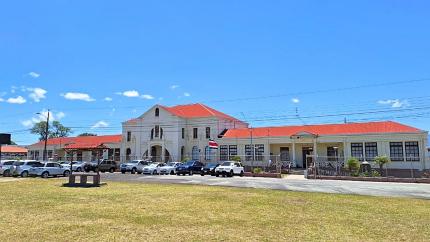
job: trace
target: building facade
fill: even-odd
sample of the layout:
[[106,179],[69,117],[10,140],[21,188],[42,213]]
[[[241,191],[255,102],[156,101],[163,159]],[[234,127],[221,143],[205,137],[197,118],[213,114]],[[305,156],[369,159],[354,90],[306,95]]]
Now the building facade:
[[[180,161],[187,158],[199,160],[203,162],[217,162],[230,159],[234,156],[239,156],[244,163],[251,163],[255,165],[273,162],[291,162],[294,167],[306,168],[309,162],[323,159],[344,161],[351,157],[355,157],[362,161],[372,161],[375,156],[385,155],[391,158],[392,162],[387,166],[391,169],[412,169],[421,170],[430,168],[427,148],[428,132],[398,123],[389,121],[379,122],[315,125],[271,127],[249,128],[247,123],[225,114],[202,104],[192,104],[169,107],[158,105],[154,106],[138,118],[127,121],[122,124],[123,130],[121,148],[121,161],[132,159],[149,158],[155,161]],[[208,144],[209,140],[215,140],[219,145],[219,149],[211,149]]]
[[1,147],[0,145],[1,153],[1,158],[2,160],[9,159],[25,159],[27,155],[28,150],[26,148],[14,145],[2,145]]

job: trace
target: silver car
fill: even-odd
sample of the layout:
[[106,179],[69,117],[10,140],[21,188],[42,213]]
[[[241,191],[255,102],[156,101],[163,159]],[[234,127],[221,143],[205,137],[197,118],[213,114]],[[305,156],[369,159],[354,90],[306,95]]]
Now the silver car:
[[159,163],[155,162],[150,164],[149,165],[144,167],[143,170],[143,174],[157,175],[158,173],[158,168],[161,167],[165,165],[164,163]]
[[138,174],[142,174],[143,170],[143,168],[149,164],[149,162],[145,160],[133,160],[128,162],[120,164],[120,169],[123,174],[127,172],[131,172],[131,174],[135,174],[137,172]]
[[40,166],[44,165],[41,162],[33,160],[25,160],[23,161],[16,161],[11,168],[11,174],[14,176],[28,177],[29,173],[29,172],[32,167]]
[[[72,167],[72,171],[75,172],[83,172],[85,169],[85,165],[86,167],[87,163],[80,161],[73,161]],[[59,164],[64,168],[68,170],[70,170],[70,162],[63,162]]]
[[11,167],[13,167],[14,162],[17,162],[14,160],[5,160],[0,162],[0,175],[2,175],[6,177],[11,176]]
[[70,170],[65,168],[59,164],[55,162],[47,162],[43,163],[40,163],[43,165],[39,166],[35,166],[31,168],[30,167],[29,174],[31,176],[39,176],[43,178],[47,178],[50,176],[55,176],[53,177],[60,176],[69,176],[70,174]]

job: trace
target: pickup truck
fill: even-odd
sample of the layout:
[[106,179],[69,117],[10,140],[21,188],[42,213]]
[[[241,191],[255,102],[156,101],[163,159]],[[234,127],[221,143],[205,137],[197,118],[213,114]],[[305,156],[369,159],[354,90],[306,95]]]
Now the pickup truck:
[[224,177],[226,176],[229,177],[233,177],[234,175],[238,175],[242,177],[244,174],[244,169],[243,165],[239,162],[231,161],[227,161],[225,162],[224,162],[219,166],[215,168],[215,176],[218,177],[221,175]]

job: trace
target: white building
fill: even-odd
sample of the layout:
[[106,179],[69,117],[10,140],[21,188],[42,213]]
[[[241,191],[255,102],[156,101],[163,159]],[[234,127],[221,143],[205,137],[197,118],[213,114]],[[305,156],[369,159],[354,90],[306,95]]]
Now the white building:
[[[372,161],[375,156],[384,155],[391,157],[392,162],[387,166],[391,169],[406,170],[413,169],[417,170],[430,169],[430,163],[427,157],[427,146],[428,132],[392,121],[360,123],[271,127],[248,128],[248,124],[202,104],[191,104],[171,107],[156,105],[139,117],[123,123],[123,141],[121,145],[122,160],[148,157],[160,161],[179,161],[185,158],[198,159],[202,161],[219,161],[231,159],[232,156],[240,156],[244,162],[262,162],[275,161],[292,162],[295,167],[307,168],[306,157],[335,157],[344,161],[350,157],[356,157],[363,161]],[[211,138],[219,144],[219,150],[209,149],[208,143]]]

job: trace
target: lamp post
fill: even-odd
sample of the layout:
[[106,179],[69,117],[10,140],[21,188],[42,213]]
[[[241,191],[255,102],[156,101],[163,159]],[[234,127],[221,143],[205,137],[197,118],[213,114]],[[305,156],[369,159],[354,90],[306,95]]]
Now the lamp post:
[[[46,159],[47,151],[47,144],[49,132],[49,124],[50,114],[50,110],[48,109],[47,115],[46,128],[45,133],[44,146],[43,157],[43,161],[47,160]],[[36,113],[36,114],[40,115],[44,115],[41,113]]]

